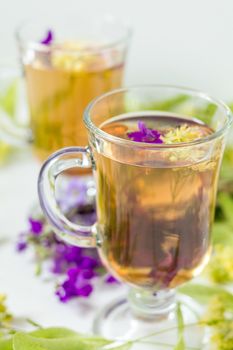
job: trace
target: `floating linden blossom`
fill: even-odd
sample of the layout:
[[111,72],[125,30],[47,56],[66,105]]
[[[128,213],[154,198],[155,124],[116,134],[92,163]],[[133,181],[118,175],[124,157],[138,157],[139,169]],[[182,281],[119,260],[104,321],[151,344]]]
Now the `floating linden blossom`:
[[79,72],[98,69],[105,66],[106,62],[104,60],[102,56],[94,54],[94,50],[96,49],[96,46],[83,42],[66,41],[59,45],[58,50],[54,50],[52,57],[52,65],[56,68],[74,72]]
[[167,144],[172,144],[176,143],[189,142],[198,139],[202,137],[202,134],[200,130],[199,131],[197,127],[191,127],[185,124],[183,125],[178,127],[170,130],[163,136],[161,137],[164,143]]

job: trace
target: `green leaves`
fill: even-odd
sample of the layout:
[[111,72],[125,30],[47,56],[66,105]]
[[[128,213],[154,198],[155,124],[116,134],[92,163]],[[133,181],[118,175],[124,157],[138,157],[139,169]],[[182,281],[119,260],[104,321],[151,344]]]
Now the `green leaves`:
[[183,316],[181,308],[181,304],[179,302],[177,303],[176,314],[178,326],[178,341],[175,347],[174,346],[174,350],[185,350],[186,346],[185,348],[184,333],[184,323]]
[[8,116],[13,118],[15,116],[16,104],[17,97],[18,83],[18,79],[15,79],[8,87],[3,95],[0,96],[0,108],[2,108],[8,115]]
[[11,350],[13,349],[12,344],[12,339],[1,339],[0,337],[0,349],[3,350]]
[[220,296],[230,303],[232,303],[232,308],[233,306],[233,294],[229,292],[225,289],[224,288],[217,285],[210,285],[200,284],[188,283],[178,288],[179,292],[188,296],[194,299],[198,302],[206,305],[210,300],[212,298],[216,296]]
[[75,335],[62,337],[50,338],[33,337],[33,336],[23,333],[17,333],[13,338],[13,346],[14,350],[73,350],[83,350],[88,349],[92,350],[97,349],[106,344],[106,341],[97,340],[96,343],[93,339],[89,342],[88,338],[83,338],[78,335]]
[[7,340],[0,338],[0,349],[3,350],[104,350],[105,346],[109,345],[112,350],[127,350],[131,347],[131,343],[127,342],[122,344],[99,337],[91,336],[86,336],[78,333],[72,330],[65,328],[44,328],[28,333],[22,332],[18,332],[13,335],[11,339]]
[[36,339],[24,333],[17,333],[13,338],[13,350],[46,350],[46,349],[42,344],[38,344],[35,340]]
[[74,336],[78,334],[74,331],[67,328],[56,327],[52,327],[50,328],[42,328],[37,330],[30,333],[32,336],[40,338],[40,337],[48,339],[59,338],[64,338]]
[[232,245],[233,247],[233,233],[232,235],[233,229],[233,200],[231,196],[228,194],[223,192],[219,194],[218,199],[218,207],[219,207],[221,211],[222,219],[215,222],[213,229],[213,241],[214,245],[217,244]]
[[185,344],[183,338],[184,337],[180,337],[178,341],[178,342],[174,348],[174,350],[185,350]]
[[[14,119],[16,110],[17,95],[18,85],[18,79],[15,79],[8,87],[2,95],[0,95],[0,119],[1,117],[1,109],[9,118]],[[0,166],[5,161],[8,155],[11,150],[10,146],[4,142],[0,141]]]
[[232,226],[233,228],[233,214],[232,216],[233,210],[233,199],[226,193],[221,193],[218,197],[218,201],[220,205],[223,212],[224,217],[226,221],[228,221]]

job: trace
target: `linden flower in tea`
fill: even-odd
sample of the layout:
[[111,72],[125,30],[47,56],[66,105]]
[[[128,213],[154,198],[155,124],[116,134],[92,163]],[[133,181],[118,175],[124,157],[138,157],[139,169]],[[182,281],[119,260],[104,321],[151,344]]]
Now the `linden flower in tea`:
[[204,136],[206,132],[199,127],[201,126],[192,125],[192,126],[185,124],[172,128],[165,132],[162,130],[154,130],[146,127],[145,123],[139,120],[138,125],[139,131],[129,132],[128,131],[127,136],[133,141],[139,142],[154,143],[161,143],[170,144],[193,141],[199,139]]
[[188,124],[184,124],[172,130],[169,130],[162,138],[163,142],[167,144],[179,143],[184,142],[188,142],[199,139],[201,138],[203,134],[201,129],[199,127],[193,126],[192,127],[187,125]]
[[[178,147],[171,150],[167,148],[162,149],[164,144],[171,144],[191,141],[200,139],[211,134],[212,129],[198,120],[168,115],[143,115],[143,111],[140,116],[124,116],[110,119],[101,126],[102,130],[117,137],[136,142],[142,142],[161,147],[161,151],[153,153],[153,146],[147,161],[149,165],[144,165],[143,151],[139,150],[135,153],[120,154],[121,162],[118,154],[113,147],[111,157],[95,154],[97,166],[96,174],[99,191],[97,202],[99,224],[104,244],[102,256],[109,262],[110,266],[122,280],[134,285],[155,290],[160,289],[173,288],[197,275],[207,261],[210,254],[210,234],[214,209],[214,202],[218,170],[218,153],[214,154],[211,160],[206,161],[203,151],[193,149],[192,153],[184,147]],[[134,165],[133,157],[138,157]]]

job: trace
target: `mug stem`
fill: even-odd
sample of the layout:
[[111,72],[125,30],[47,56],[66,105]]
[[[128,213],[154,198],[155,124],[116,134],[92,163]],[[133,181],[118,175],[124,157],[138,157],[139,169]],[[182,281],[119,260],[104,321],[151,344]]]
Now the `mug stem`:
[[156,292],[147,291],[134,288],[131,288],[129,292],[128,299],[131,310],[135,317],[141,318],[147,320],[155,320],[166,319],[169,315],[176,307],[176,294],[174,289],[161,290]]

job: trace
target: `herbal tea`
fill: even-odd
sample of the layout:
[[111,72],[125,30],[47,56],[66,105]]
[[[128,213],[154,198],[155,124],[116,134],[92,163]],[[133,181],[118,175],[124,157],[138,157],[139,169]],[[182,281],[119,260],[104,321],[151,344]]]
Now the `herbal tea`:
[[29,62],[25,63],[25,71],[27,88],[31,118],[31,124],[34,140],[35,151],[39,158],[43,160],[48,157],[50,153],[62,147],[78,145],[85,146],[87,143],[87,135],[82,120],[84,109],[93,98],[109,90],[120,87],[122,83],[123,71],[123,57],[115,48],[106,53],[93,53],[89,46],[86,52],[86,46],[81,46],[76,43],[66,42],[60,44],[52,50],[47,52],[35,52],[33,58]]
[[[219,153],[217,149],[211,156],[206,152],[205,145],[191,148],[185,148],[185,142],[194,142],[213,133],[210,127],[195,119],[186,119],[182,117],[171,115],[144,115],[128,115],[113,118],[102,124],[101,129],[111,135],[130,141],[130,148],[135,148],[135,153],[123,151],[113,145],[102,151],[105,155],[95,152],[96,170],[98,222],[98,230],[103,239],[103,245],[100,250],[101,256],[106,265],[118,278],[135,286],[154,290],[175,287],[197,275],[207,262],[210,254],[210,234],[214,213],[217,178],[219,167]],[[138,142],[146,142],[152,149],[146,153],[143,148],[137,148]],[[173,146],[183,142],[184,147]],[[156,150],[153,154],[153,144],[157,144]],[[167,145],[159,151],[159,145]]]

